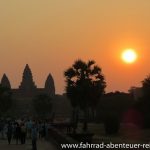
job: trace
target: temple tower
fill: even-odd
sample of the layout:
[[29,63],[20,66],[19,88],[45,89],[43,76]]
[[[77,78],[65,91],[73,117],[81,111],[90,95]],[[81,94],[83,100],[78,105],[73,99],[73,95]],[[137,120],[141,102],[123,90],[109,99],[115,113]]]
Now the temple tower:
[[51,96],[54,96],[55,94],[55,87],[53,78],[51,74],[49,74],[46,80],[45,84],[45,88],[46,92]]
[[7,74],[4,74],[1,80],[1,84],[3,87],[7,87],[7,88],[11,89],[11,85],[7,76],[5,75]]
[[19,87],[19,89],[21,89],[27,91],[32,91],[36,89],[36,86],[33,80],[31,69],[30,69],[28,64],[26,64],[23,74],[22,81]]

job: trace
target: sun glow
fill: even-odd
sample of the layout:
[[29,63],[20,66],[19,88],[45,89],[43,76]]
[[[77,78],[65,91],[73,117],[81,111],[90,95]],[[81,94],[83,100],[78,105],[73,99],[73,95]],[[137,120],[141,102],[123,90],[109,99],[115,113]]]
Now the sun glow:
[[135,50],[131,49],[128,49],[124,50],[121,56],[122,60],[127,63],[134,63],[136,61],[137,57],[137,52],[136,54]]

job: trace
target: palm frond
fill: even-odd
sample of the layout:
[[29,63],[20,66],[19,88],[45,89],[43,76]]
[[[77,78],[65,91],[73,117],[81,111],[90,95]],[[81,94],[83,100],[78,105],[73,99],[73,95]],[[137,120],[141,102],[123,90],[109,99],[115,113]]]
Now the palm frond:
[[79,59],[78,61],[77,59],[73,65],[74,69],[78,70],[79,69],[84,69],[84,71],[87,67],[86,63],[83,61]]
[[87,63],[88,68],[89,68],[96,63],[95,62],[94,60],[89,60]]
[[64,72],[64,76],[68,78],[72,78],[76,76],[76,72],[75,71],[72,67],[68,69]]

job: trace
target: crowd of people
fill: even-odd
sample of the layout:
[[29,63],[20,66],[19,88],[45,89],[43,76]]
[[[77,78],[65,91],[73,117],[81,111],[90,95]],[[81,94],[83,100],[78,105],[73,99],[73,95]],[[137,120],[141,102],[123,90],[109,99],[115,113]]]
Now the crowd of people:
[[36,143],[38,138],[45,139],[48,137],[48,131],[49,125],[47,121],[39,120],[38,121],[34,120],[26,120],[23,119],[19,120],[0,120],[0,138],[4,140],[6,139],[8,140],[8,144],[11,144],[13,138],[16,142],[16,144],[24,144],[26,143],[26,139],[31,139],[32,141],[32,148],[33,150],[37,150],[37,148]]

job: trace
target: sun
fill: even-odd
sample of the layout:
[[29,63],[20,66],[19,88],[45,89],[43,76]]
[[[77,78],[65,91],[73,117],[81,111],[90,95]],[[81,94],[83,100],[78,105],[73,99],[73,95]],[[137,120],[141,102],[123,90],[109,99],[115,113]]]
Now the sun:
[[121,57],[122,59],[125,63],[129,63],[130,64],[135,62],[137,58],[137,54],[135,50],[133,49],[127,49],[123,51]]

